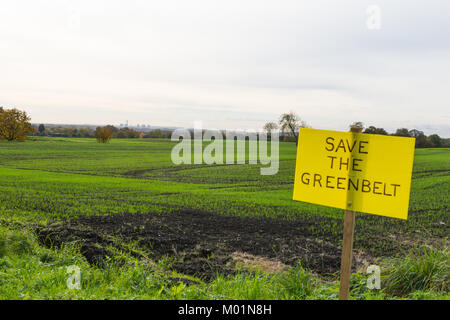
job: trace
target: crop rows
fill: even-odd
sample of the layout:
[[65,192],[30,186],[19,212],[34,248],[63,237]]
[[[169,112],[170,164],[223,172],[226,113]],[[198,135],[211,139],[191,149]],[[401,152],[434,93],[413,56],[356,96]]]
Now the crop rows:
[[[342,236],[342,210],[292,201],[292,194],[296,149],[293,143],[280,143],[279,174],[272,176],[260,176],[260,165],[173,165],[170,160],[170,153],[174,143],[167,140],[114,140],[107,144],[98,144],[92,139],[46,139],[22,143],[0,143],[0,206],[2,219],[26,219],[40,223],[54,220],[103,215],[143,213],[147,214],[175,212],[187,208],[207,213],[238,216],[247,216],[303,221],[314,237],[332,242],[338,247]],[[438,243],[449,236],[450,150],[445,149],[416,150],[409,216],[407,221],[363,214],[357,214],[355,249],[378,256],[393,255],[400,250],[407,249],[415,243]]]

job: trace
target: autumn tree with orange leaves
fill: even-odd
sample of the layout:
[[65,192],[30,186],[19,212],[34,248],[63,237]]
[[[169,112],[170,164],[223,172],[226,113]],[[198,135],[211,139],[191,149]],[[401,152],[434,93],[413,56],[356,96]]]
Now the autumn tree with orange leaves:
[[5,139],[9,141],[17,140],[21,141],[26,139],[27,134],[33,132],[33,129],[30,122],[31,118],[27,114],[25,111],[22,111],[15,108],[13,109],[4,109],[0,106],[0,139]]
[[101,143],[106,143],[111,139],[113,135],[112,131],[109,126],[104,126],[106,127],[97,127],[95,133],[97,141]]

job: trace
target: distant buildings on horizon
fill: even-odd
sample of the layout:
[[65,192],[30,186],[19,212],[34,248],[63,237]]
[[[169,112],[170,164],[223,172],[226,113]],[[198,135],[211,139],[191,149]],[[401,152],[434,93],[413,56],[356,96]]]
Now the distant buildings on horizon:
[[[122,123],[118,125],[112,125],[120,129],[125,128],[135,129],[139,129],[141,131],[150,131],[159,129],[162,130],[173,130],[177,128],[178,127],[164,126],[152,126],[149,124],[142,124],[130,125],[127,120],[127,122],[126,123]],[[81,128],[90,128],[94,129],[99,126],[104,126],[104,124],[100,125],[88,124],[68,124],[46,123],[42,123],[43,124],[47,127],[61,127],[66,128],[70,127]],[[41,123],[32,123],[33,126],[38,127]]]

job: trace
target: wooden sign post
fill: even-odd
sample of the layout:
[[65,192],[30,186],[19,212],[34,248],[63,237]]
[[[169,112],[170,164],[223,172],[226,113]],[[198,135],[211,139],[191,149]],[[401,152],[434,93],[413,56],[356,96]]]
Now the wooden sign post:
[[354,237],[355,211],[346,210],[344,220],[344,229],[342,249],[341,264],[340,279],[339,300],[347,300],[349,297],[349,288],[351,271],[352,259],[353,241]]
[[350,132],[344,132],[304,128],[300,128],[297,153],[293,200],[317,204],[345,210],[341,263],[339,299],[348,299],[352,260],[352,256],[355,222],[355,212],[362,212],[407,220],[415,142],[414,138],[398,137],[361,133],[361,127],[352,127]]
[[[340,282],[339,297],[340,300],[349,300],[349,292],[351,271],[352,261],[352,256],[354,235],[355,217],[355,212],[350,210],[345,210],[343,238],[341,260]],[[362,127],[351,127],[351,132],[357,133],[362,131]],[[347,196],[347,201],[348,203],[352,201],[351,197]],[[352,157],[350,155],[350,163]]]

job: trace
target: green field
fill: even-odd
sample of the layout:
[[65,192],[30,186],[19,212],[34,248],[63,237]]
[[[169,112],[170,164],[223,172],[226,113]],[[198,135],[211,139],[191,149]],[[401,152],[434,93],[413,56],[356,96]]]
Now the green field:
[[[62,265],[41,262],[38,254],[53,254],[56,260],[71,257],[86,268],[86,275],[103,283],[107,268],[127,268],[122,279],[110,278],[116,286],[127,286],[127,272],[133,275],[144,257],[173,275],[162,274],[163,284],[124,290],[118,288],[107,291],[101,284],[98,290],[67,293],[64,287],[64,272],[57,270],[54,285],[42,284],[45,289],[37,290],[32,279],[18,287],[14,284],[22,274],[10,274],[23,262],[16,251],[17,260],[1,257],[0,281],[5,289],[0,289],[0,297],[67,298],[73,296],[81,298],[222,298],[276,298],[303,298],[309,295],[289,294],[265,295],[265,286],[281,286],[289,275],[296,281],[309,271],[316,280],[328,284],[312,290],[317,298],[335,298],[336,274],[339,264],[343,225],[343,214],[341,210],[292,201],[296,148],[295,143],[280,143],[279,173],[272,176],[260,176],[260,165],[173,165],[170,156],[174,141],[152,139],[116,139],[106,144],[98,144],[95,139],[59,138],[39,138],[21,143],[0,142],[0,218],[4,239],[21,239],[34,249],[23,251],[41,264],[47,273],[44,278],[50,281],[52,272]],[[445,241],[449,234],[450,176],[450,149],[416,149],[408,221],[357,213],[354,246],[355,270],[361,270],[378,259],[404,257],[417,246],[428,246],[443,251],[448,263]],[[79,254],[80,248],[68,248],[70,240],[89,246],[109,246],[108,251],[123,259],[134,259],[134,267],[103,265],[103,269]],[[285,266],[291,271],[283,273],[277,269],[277,277],[266,270],[256,273],[235,272],[237,261],[241,267],[257,268],[270,262]],[[194,272],[182,267],[194,253],[198,254],[199,247],[207,252],[205,259],[198,257]],[[172,235],[160,243],[152,230],[155,222],[149,216],[160,217],[161,232]],[[240,260],[234,254],[232,267],[223,247],[232,244],[239,250]],[[260,290],[248,295],[238,293],[239,281]],[[224,273],[218,277],[204,277],[196,271],[205,269],[205,265],[216,266],[204,274]],[[194,283],[175,281],[163,282],[174,277],[191,279]],[[448,273],[444,277],[444,297],[448,292]],[[209,245],[189,239],[201,239],[204,231]],[[240,225],[258,226],[259,230],[246,229]],[[257,236],[256,242],[244,236],[248,233]],[[300,262],[308,271],[293,268]],[[153,276],[158,273],[150,267],[146,272]],[[224,230],[238,230],[231,237]],[[376,297],[386,298],[386,294],[372,293]],[[268,261],[258,264],[255,256]],[[178,229],[171,228],[171,216]],[[90,243],[95,236],[104,240]],[[50,245],[42,236],[52,237]],[[188,244],[186,248],[180,244],[184,238]],[[235,289],[220,289],[220,285]],[[87,287],[93,284],[86,280]],[[204,263],[210,258],[211,264]]]

